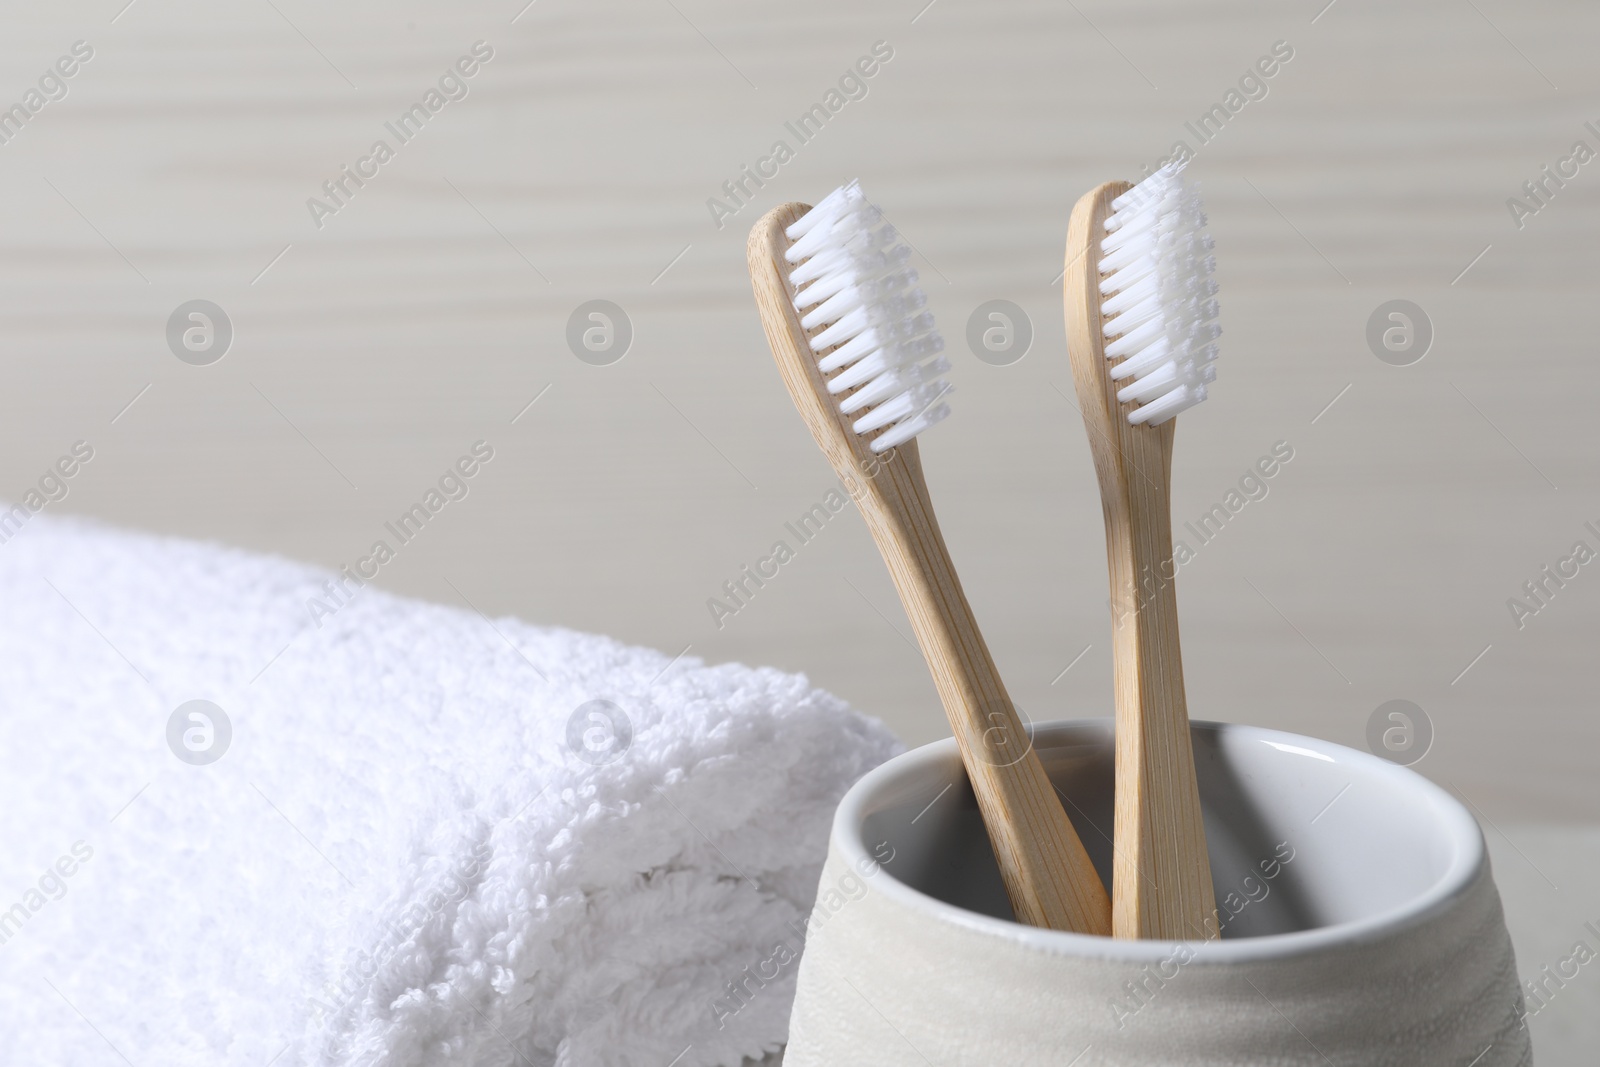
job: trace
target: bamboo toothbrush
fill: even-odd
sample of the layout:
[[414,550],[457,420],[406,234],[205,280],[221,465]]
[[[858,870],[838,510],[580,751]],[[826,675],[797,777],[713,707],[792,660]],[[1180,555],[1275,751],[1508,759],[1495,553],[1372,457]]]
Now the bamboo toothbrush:
[[1217,350],[1214,262],[1197,187],[1170,164],[1137,185],[1111,181],[1080,198],[1071,215],[1067,237],[1064,300],[1070,362],[1101,489],[1111,584],[1116,717],[1113,935],[1122,938],[1197,939],[1216,934],[1216,911],[1186,708],[1177,622],[1170,512],[1173,415],[1205,399]]
[[948,714],[1017,919],[1033,925],[1103,935],[1110,934],[1110,904],[1105,888],[1056,796],[996,670],[951,562],[933,513],[914,436],[948,414],[942,346],[913,270],[906,266],[911,250],[851,182],[814,207],[793,203],[774,208],[754,226],[747,249],[757,307],[780,373],[805,423],[857,502],[892,576]]

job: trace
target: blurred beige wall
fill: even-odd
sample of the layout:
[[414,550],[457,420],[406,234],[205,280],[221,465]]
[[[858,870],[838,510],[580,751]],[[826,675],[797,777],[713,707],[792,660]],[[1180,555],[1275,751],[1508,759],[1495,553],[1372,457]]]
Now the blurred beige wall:
[[[1299,730],[1362,747],[1375,708],[1399,698],[1423,708],[1435,737],[1417,769],[1463,794],[1491,819],[1599,820],[1593,647],[1600,632],[1600,566],[1584,566],[1519,625],[1507,602],[1581,540],[1600,550],[1594,319],[1600,163],[1586,164],[1536,206],[1521,189],[1583,141],[1600,150],[1593,50],[1600,14],[1582,3],[1010,3],[750,4],[718,0],[350,5],[73,2],[5,6],[0,107],[21,101],[79,40],[94,52],[0,149],[0,493],[16,500],[80,439],[95,452],[49,509],[337,565],[351,564],[477,440],[495,456],[379,577],[382,588],[701,655],[798,669],[920,743],[947,729],[887,577],[857,516],[841,513],[734,616],[715,622],[706,604],[833,484],[777,379],[752,307],[742,251],[747,227],[773,203],[814,199],[856,175],[912,242],[954,362],[955,416],[923,438],[923,458],[953,553],[1012,693],[1033,718],[1108,713],[1110,677],[1103,541],[1096,488],[1065,359],[1058,281],[1066,217],[1076,197],[1101,180],[1132,177],[1186,141],[1212,210],[1226,336],[1212,400],[1179,420],[1174,509],[1196,520],[1281,441],[1294,455],[1181,572],[1180,599],[1192,714]],[[168,316],[197,298],[222,307],[234,335],[221,361],[191,366],[168,348]],[[568,317],[592,299],[620,305],[634,334],[623,359],[594,366],[568,348]],[[1392,299],[1419,305],[1434,335],[1424,359],[1395,367],[1368,346],[1368,318]],[[1023,358],[984,363],[967,344],[968,318],[992,299],[1023,308],[1034,336]],[[480,42],[491,53],[410,139],[386,130]],[[788,129],[877,46],[875,69],[806,144]],[[722,193],[781,139],[793,152],[745,205]],[[1205,144],[1189,125],[1236,100],[1238,108]],[[335,201],[322,190],[348,165],[370,175]],[[383,138],[393,158],[363,163]]]

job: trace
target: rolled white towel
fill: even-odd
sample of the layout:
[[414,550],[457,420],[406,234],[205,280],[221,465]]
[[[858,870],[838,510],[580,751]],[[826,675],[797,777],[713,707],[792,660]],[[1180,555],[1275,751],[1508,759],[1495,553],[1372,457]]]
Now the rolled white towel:
[[0,1020],[6,1063],[94,1065],[472,1065],[476,1067],[711,1067],[763,1056],[785,1038],[802,923],[815,894],[831,810],[849,783],[899,749],[887,730],[794,674],[668,657],[607,639],[398,598],[370,587],[334,598],[326,571],[242,551],[39,516],[0,546]]

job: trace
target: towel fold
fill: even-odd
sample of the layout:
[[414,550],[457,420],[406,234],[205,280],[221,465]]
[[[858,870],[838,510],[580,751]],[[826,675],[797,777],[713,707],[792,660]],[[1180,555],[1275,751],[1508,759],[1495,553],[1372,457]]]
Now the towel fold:
[[830,813],[849,783],[899,749],[888,730],[793,674],[672,657],[592,636],[403,599],[311,567],[241,551],[39,516],[0,546],[0,1023],[5,1063],[95,1065],[468,1065],[490,1067],[712,1067],[771,1052],[785,1037],[797,955],[824,854]]

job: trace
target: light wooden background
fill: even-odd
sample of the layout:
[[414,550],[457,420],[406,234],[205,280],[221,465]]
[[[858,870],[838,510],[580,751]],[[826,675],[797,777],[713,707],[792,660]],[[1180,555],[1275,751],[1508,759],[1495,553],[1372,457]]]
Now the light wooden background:
[[[1058,284],[1066,217],[1081,191],[1157,160],[1279,40],[1294,56],[1197,156],[1217,243],[1226,337],[1213,400],[1179,420],[1174,511],[1197,518],[1280,440],[1295,457],[1181,575],[1180,594],[1192,714],[1287,728],[1358,746],[1379,703],[1404,697],[1426,710],[1436,741],[1417,769],[1466,797],[1493,826],[1600,822],[1594,648],[1600,633],[1600,567],[1586,567],[1519,631],[1505,602],[1600,522],[1594,299],[1600,256],[1600,162],[1587,165],[1519,230],[1505,202],[1600,123],[1594,6],[1570,2],[1312,0],[811,4],[678,0],[311,4],[303,0],[71,0],[0,8],[0,107],[14,102],[77,39],[96,55],[0,154],[0,495],[17,498],[77,439],[96,449],[58,510],[335,565],[351,562],[476,439],[492,442],[496,459],[381,575],[384,588],[689,653],[799,669],[919,744],[948,732],[885,573],[857,516],[842,514],[720,629],[705,604],[832,484],[778,380],[754,314],[742,256],[745,231],[774,202],[814,199],[856,175],[912,242],[954,362],[955,417],[924,437],[923,458],[953,553],[1010,689],[1034,719],[1110,712],[1108,618],[1099,502],[1065,356]],[[479,39],[495,58],[335,216],[315,228],[305,203]],[[894,58],[721,230],[705,200],[759,157],[878,40]],[[1032,350],[1009,367],[980,363],[964,342],[968,315],[991,298],[1015,301],[1032,317]],[[1430,353],[1408,368],[1380,363],[1364,339],[1369,314],[1397,297],[1420,304],[1436,332]],[[222,305],[237,335],[220,363],[190,367],[166,348],[167,315],[196,297]],[[622,305],[636,334],[620,363],[591,367],[567,350],[567,316],[591,298]],[[1576,937],[1582,908],[1569,885],[1527,913]],[[1600,1004],[1600,978],[1559,1008]]]

